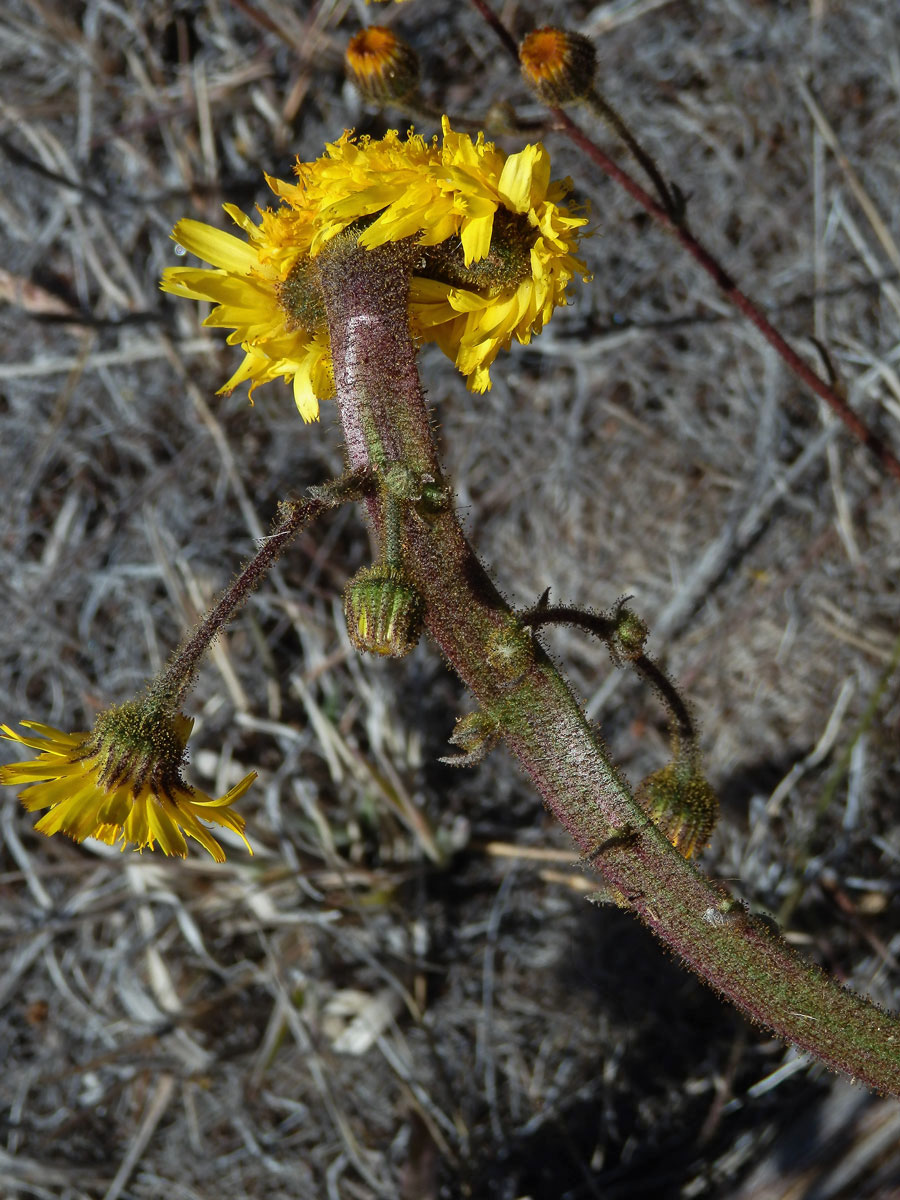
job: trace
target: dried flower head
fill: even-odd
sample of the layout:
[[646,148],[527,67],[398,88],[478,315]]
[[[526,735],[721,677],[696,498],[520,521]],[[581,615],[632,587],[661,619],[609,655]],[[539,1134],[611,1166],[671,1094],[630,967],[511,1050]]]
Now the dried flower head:
[[520,64],[524,78],[534,89],[545,103],[551,106],[559,106],[583,99],[592,88],[596,64],[596,54],[593,44],[583,35],[548,26],[529,33],[523,40],[519,49]]
[[163,273],[163,291],[216,304],[205,324],[233,328],[228,342],[242,345],[245,360],[220,391],[228,392],[247,379],[255,386],[278,377],[293,381],[295,400],[305,421],[318,417],[318,401],[334,395],[330,348],[316,258],[323,245],[352,226],[361,247],[372,248],[414,237],[423,251],[410,282],[410,325],[416,337],[436,343],[466,377],[471,391],[490,388],[489,366],[514,339],[526,344],[565,300],[566,287],[576,273],[587,279],[586,267],[574,254],[586,218],[563,202],[571,183],[551,180],[549,156],[540,143],[509,156],[483,138],[454,133],[444,117],[442,144],[411,133],[404,141],[392,129],[380,141],[344,135],[313,163],[296,163],[297,184],[266,177],[281,206],[259,211],[258,225],[231,204],[224,210],[247,236],[247,241],[193,220],[179,221],[172,238],[215,268],[172,267]]
[[389,29],[382,26],[370,26],[354,35],[347,46],[345,64],[348,76],[366,101],[373,104],[381,104],[406,99],[418,88],[420,72],[418,57],[413,49]]
[[29,783],[20,796],[27,811],[49,810],[36,824],[35,829],[49,836],[61,831],[79,842],[90,836],[110,845],[120,842],[140,850],[158,845],[166,855],[187,856],[186,836],[198,841],[218,863],[225,860],[225,852],[201,821],[230,829],[246,841],[243,818],[230,808],[247,790],[257,774],[251,773],[218,800],[186,784],[181,775],[186,745],[193,722],[181,714],[171,714],[152,703],[133,701],[100,714],[91,733],[66,733],[37,722],[20,723],[34,734],[26,737],[3,725],[2,736],[40,752],[38,759],[0,767],[0,784],[14,786]]

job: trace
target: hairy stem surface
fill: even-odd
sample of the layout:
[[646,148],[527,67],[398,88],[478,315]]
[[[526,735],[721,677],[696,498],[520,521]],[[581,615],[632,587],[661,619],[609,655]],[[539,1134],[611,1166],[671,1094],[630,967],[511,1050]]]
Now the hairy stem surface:
[[235,615],[301,529],[329,506],[328,502],[316,498],[287,505],[285,514],[274,530],[223,592],[207,614],[174,652],[164,672],[152,686],[153,694],[177,706],[190,688],[202,657],[229,620]]
[[[753,1019],[827,1063],[883,1092],[900,1095],[900,1022],[869,1001],[846,990],[798,955],[767,923],[748,914],[722,887],[707,880],[668,843],[637,804],[569,689],[529,630],[522,628],[473,553],[450,505],[431,510],[413,502],[399,506],[400,538],[406,574],[423,597],[426,629],[531,777],[547,805],[574,838],[587,865],[597,868],[647,926],[694,970]],[[363,252],[349,240],[337,240],[322,252],[321,269],[331,340],[337,396],[352,469],[377,471],[399,461],[421,476],[440,480],[439,464],[408,331],[407,290],[414,248],[400,244]],[[365,500],[376,531],[383,530],[383,500],[376,492]]]

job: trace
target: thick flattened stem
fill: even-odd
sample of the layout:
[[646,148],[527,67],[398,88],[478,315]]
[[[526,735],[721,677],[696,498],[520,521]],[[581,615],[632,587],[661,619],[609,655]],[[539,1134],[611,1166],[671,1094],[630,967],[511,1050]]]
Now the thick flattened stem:
[[436,474],[438,465],[417,369],[416,354],[408,328],[408,288],[413,263],[420,253],[411,239],[367,251],[359,250],[354,235],[342,235],[329,242],[317,258],[330,333],[337,402],[346,439],[351,468],[380,467],[389,462],[404,462],[416,472]]
[[[488,724],[501,733],[540,791],[547,806],[569,831],[586,859],[636,913],[704,979],[755,1020],[836,1068],[884,1092],[900,1096],[900,1023],[863,998],[845,990],[797,954],[768,924],[750,915],[719,886],[710,883],[671,846],[636,803],[570,691],[530,633],[508,608],[469,546],[451,506],[410,502],[400,505],[399,521],[404,570],[422,597],[426,627],[450,663],[477,698]],[[408,328],[406,298],[414,250],[403,244],[364,252],[348,239],[336,240],[323,255],[322,275],[331,340],[337,397],[353,468],[381,470],[386,463],[402,463],[420,477],[441,478]],[[383,527],[383,496],[368,497],[369,513],[380,532]]]

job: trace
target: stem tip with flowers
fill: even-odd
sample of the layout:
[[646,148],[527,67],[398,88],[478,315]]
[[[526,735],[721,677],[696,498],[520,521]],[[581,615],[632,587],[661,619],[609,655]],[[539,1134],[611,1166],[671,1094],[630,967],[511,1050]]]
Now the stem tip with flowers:
[[[505,602],[464,536],[437,451],[417,367],[417,345],[432,341],[457,365],[474,393],[488,390],[494,359],[515,340],[526,344],[565,301],[569,282],[588,273],[576,252],[586,219],[567,202],[567,184],[552,180],[548,152],[538,143],[508,156],[484,138],[455,133],[445,119],[442,140],[389,132],[380,140],[343,136],[313,163],[297,163],[297,182],[267,180],[280,205],[252,219],[230,204],[225,208],[243,238],[186,219],[176,226],[174,238],[213,266],[170,268],[162,279],[165,291],[215,304],[205,323],[230,328],[245,357],[223,390],[286,378],[304,420],[317,418],[320,399],[336,399],[350,472],[282,513],[281,524],[142,699],[100,717],[92,735],[66,735],[36,725],[37,738],[5,734],[42,753],[39,761],[3,768],[3,783],[35,782],[23,795],[27,807],[50,807],[39,828],[185,853],[184,833],[222,856],[198,816],[243,833],[243,823],[230,809],[250,777],[217,802],[198,795],[179,776],[189,722],[175,714],[201,654],[301,526],[328,504],[360,500],[374,532],[377,560],[349,583],[344,605],[355,645],[374,654],[406,654],[424,630],[473,694],[479,710],[460,721],[452,738],[471,763],[502,738],[578,846],[586,866],[600,871],[614,900],[634,913],[691,968],[758,1023],[872,1087],[900,1096],[900,1023],[867,1000],[840,987],[695,868],[689,857],[703,846],[716,816],[716,799],[703,775],[693,720],[677,690],[645,651],[649,630],[623,601],[607,615],[549,605],[546,594],[534,609],[519,614]],[[573,624],[603,638],[615,660],[655,688],[669,714],[672,760],[633,793],[543,646],[539,630],[553,622]]]

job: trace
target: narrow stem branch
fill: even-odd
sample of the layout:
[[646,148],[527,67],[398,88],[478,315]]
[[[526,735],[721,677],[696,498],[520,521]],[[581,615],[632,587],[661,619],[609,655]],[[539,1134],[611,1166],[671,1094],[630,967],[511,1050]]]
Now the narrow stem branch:
[[680,215],[680,206],[672,190],[663,177],[653,158],[643,147],[620,114],[595,87],[592,87],[585,98],[586,102],[599,118],[605,122],[624,144],[652,182],[664,209],[676,222]]
[[495,32],[501,42],[517,63],[519,59],[518,48],[514,38],[484,0],[472,0],[473,5]]
[[672,234],[711,278],[724,295],[757,329],[795,375],[830,406],[853,435],[876,457],[883,468],[896,479],[900,481],[900,461],[878,435],[852,410],[838,390],[819,376],[768,319],[754,301],[743,292],[732,277],[715,257],[695,236],[684,223],[678,222],[626,172],[597,146],[571,119],[562,109],[551,109],[557,125],[594,162],[625,189],[658,223]]
[[201,659],[216,636],[244,603],[302,527],[306,525],[329,506],[324,500],[316,498],[292,503],[287,508],[287,513],[259,549],[221,594],[218,600],[195,628],[183,641],[172,655],[164,672],[149,688],[152,694],[177,707],[192,684]]
[[[840,391],[815,372],[763,313],[759,306],[742,291],[729,273],[708,249],[691,233],[685,221],[678,219],[666,205],[658,202],[629,174],[576,125],[563,109],[551,107],[556,129],[564,134],[592,161],[635,200],[661,227],[672,233],[727,298],[758,330],[796,377],[828,404],[855,438],[869,450],[888,474],[900,482],[900,460],[883,441],[849,406]],[[507,51],[519,63],[518,48],[510,33],[483,0],[470,0],[494,30]]]
[[[668,715],[673,756],[692,758],[698,755],[697,732],[690,710],[675,686],[658,664],[645,653],[627,659],[627,664],[655,690]],[[546,624],[564,624],[584,629],[603,640],[615,654],[614,640],[618,622],[609,616],[591,612],[570,606],[555,605],[537,608],[520,616],[521,624],[536,630]]]
[[668,714],[673,756],[693,761],[699,759],[699,749],[697,741],[697,733],[690,710],[677,689],[659,665],[647,656],[643,654],[632,660],[630,665],[656,691]]
[[[637,804],[581,708],[541,647],[522,628],[468,545],[453,509],[424,513],[411,503],[401,509],[405,570],[422,599],[427,630],[533,780],[545,802],[577,842],[586,864],[597,869],[648,927],[679,954],[685,963],[758,1023],[872,1087],[900,1097],[900,1023],[867,1000],[844,989],[796,953],[766,922],[755,919],[720,886],[708,881],[674,849]],[[417,372],[406,309],[412,257],[405,247],[385,246],[371,251],[330,243],[334,250],[320,255],[338,404],[353,467],[376,467],[364,433],[374,422],[378,445],[391,444],[391,460],[405,462],[412,471],[437,473],[437,454]],[[517,630],[528,648],[512,672],[500,664],[496,651],[499,640],[508,647]],[[382,498],[376,493],[365,500],[374,524],[380,529]]]

